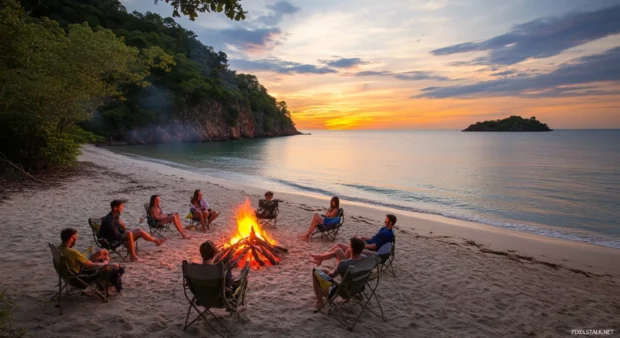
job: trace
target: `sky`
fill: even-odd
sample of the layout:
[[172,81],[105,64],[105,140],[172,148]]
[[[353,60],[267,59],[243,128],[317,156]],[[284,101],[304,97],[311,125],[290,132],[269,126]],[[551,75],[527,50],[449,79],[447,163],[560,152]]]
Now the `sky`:
[[[297,128],[301,130],[316,129],[463,129],[472,123],[518,115],[527,118],[534,116],[555,129],[620,128],[620,0],[392,0],[385,2],[362,0],[248,0],[240,2],[247,12],[245,21],[232,21],[220,13],[203,13],[194,22],[185,17],[175,19],[185,28],[193,31],[203,43],[228,54],[230,68],[241,73],[254,74],[277,101],[286,101]],[[172,15],[172,8],[162,0],[155,4],[153,0],[123,0],[128,11],[155,12],[165,17]]]

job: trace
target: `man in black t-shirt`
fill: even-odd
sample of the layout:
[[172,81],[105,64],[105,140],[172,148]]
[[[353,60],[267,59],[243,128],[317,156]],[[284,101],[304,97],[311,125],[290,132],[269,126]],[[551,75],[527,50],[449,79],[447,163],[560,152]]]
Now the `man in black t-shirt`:
[[158,246],[162,244],[167,240],[166,238],[158,239],[154,238],[141,229],[132,230],[128,230],[126,224],[119,218],[124,208],[125,200],[115,200],[110,203],[111,208],[111,212],[106,215],[102,220],[101,226],[97,237],[105,239],[113,246],[117,245],[119,243],[123,243],[126,247],[129,253],[131,261],[142,261],[136,254],[135,251],[134,241],[140,238],[142,238],[147,241],[155,243]]

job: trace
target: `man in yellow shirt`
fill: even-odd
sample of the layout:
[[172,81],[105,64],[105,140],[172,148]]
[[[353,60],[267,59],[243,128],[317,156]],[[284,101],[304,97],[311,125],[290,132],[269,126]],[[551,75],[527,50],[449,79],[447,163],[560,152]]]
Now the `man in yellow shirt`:
[[69,269],[71,269],[73,273],[80,274],[83,270],[92,269],[96,269],[109,266],[108,277],[111,284],[115,286],[117,293],[120,293],[122,289],[122,284],[121,277],[125,270],[117,264],[109,264],[109,253],[107,250],[103,249],[97,251],[87,258],[81,253],[73,248],[77,240],[78,236],[77,230],[72,228],[66,228],[61,231],[61,236],[62,244],[57,248],[64,258]]

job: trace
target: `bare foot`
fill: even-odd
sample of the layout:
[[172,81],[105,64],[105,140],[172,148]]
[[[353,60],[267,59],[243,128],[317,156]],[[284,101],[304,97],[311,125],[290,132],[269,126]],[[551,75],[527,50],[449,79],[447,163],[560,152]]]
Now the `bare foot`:
[[191,236],[185,234],[181,235],[184,237],[182,238],[188,240],[192,238]]
[[314,259],[309,259],[309,261],[317,266],[320,266],[322,262]]
[[206,233],[207,229],[207,228],[203,226],[202,228],[202,232],[205,233]]
[[305,241],[309,241],[309,237],[304,236],[300,236],[299,239]]
[[321,310],[324,306],[325,305],[322,299],[322,297],[320,301],[318,300],[316,301],[315,306],[316,311],[314,312],[317,312]]
[[316,255],[310,254],[311,258],[310,260],[313,262],[315,262],[317,266],[321,265],[323,260],[317,257]]
[[155,242],[157,246],[159,246],[163,244],[163,243],[167,241],[167,238],[163,237],[165,238],[160,239]]
[[135,262],[142,262],[144,261],[137,256],[134,256],[130,258],[130,261]]

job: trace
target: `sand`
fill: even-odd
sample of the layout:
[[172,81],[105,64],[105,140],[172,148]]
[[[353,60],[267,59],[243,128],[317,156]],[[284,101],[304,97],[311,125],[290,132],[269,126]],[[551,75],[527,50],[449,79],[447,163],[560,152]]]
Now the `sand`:
[[[233,209],[248,197],[255,206],[263,190],[115,154],[100,148],[85,146],[80,160],[86,174],[71,178],[59,186],[38,191],[32,190],[14,194],[0,204],[3,224],[0,228],[0,254],[1,290],[17,301],[11,325],[27,330],[28,335],[38,337],[182,337],[216,336],[202,321],[182,331],[188,304],[183,292],[181,260],[199,261],[198,245],[208,238],[220,243],[234,232]],[[615,329],[616,335],[620,330],[620,251],[587,244],[557,240],[439,218],[395,212],[398,217],[395,269],[397,277],[385,275],[380,280],[378,295],[388,320],[386,324],[370,314],[364,315],[352,334],[326,314],[313,312],[310,252],[322,252],[333,244],[319,238],[306,243],[295,238],[306,230],[314,213],[323,211],[328,204],[329,195],[319,199],[277,192],[275,197],[282,200],[278,228],[267,230],[289,252],[278,266],[251,271],[245,307],[241,311],[237,337],[479,337],[519,336],[556,337],[569,336],[571,329]],[[196,187],[202,189],[213,208],[222,214],[208,233],[192,232],[192,240],[183,240],[178,233],[167,233],[169,240],[160,247],[141,241],[138,252],[144,263],[119,262],[126,266],[124,296],[113,295],[106,304],[73,292],[64,304],[62,316],[51,300],[57,280],[47,242],[59,243],[59,232],[64,226],[79,229],[78,249],[84,250],[94,242],[86,219],[105,216],[112,198],[129,199],[122,218],[132,227],[139,226],[138,220],[144,213],[142,205],[155,193],[161,195],[164,211],[187,214],[189,198]],[[372,235],[381,227],[386,211],[342,202],[346,222],[337,238],[344,243],[353,235]],[[333,268],[334,262],[324,262],[324,266]],[[227,319],[226,312],[217,312]]]

